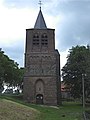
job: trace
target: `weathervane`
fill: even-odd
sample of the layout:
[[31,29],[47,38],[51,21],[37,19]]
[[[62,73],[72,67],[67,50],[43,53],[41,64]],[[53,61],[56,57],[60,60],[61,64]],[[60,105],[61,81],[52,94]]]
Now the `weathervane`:
[[38,3],[40,6],[40,11],[41,9],[42,1],[40,0],[39,1],[39,3]]

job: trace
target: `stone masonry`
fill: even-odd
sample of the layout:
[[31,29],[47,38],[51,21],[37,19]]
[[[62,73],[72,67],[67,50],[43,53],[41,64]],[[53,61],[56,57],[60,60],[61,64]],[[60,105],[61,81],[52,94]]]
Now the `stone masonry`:
[[[43,18],[41,10],[40,11],[38,17],[36,23],[37,21],[35,28],[31,29],[27,29],[26,32],[26,40],[25,57],[25,67],[24,84],[24,90],[23,88],[24,94],[24,98],[27,102],[40,104],[53,105],[58,105],[61,103],[60,94],[60,56],[58,50],[55,49],[55,31],[54,29],[50,29],[46,28],[44,18]],[[39,19],[42,19],[41,27],[39,25]],[[41,28],[43,27],[44,25],[44,28]]]

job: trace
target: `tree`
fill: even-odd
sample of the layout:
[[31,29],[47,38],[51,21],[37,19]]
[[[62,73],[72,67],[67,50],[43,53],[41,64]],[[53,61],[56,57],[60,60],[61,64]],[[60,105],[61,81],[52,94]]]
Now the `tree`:
[[2,54],[4,54],[3,50],[2,52],[0,47],[0,94],[3,90],[5,88],[3,87],[4,75],[4,68],[3,67],[4,55]]
[[24,68],[19,68],[18,63],[17,65],[17,61],[16,63],[15,61],[10,59],[7,55],[5,55],[3,51],[0,49],[0,89],[2,93],[3,88],[2,90],[3,86],[3,83],[6,83],[10,86],[21,86],[23,81],[22,82],[24,72]]
[[21,88],[23,93],[23,78],[25,71],[25,69],[21,67],[19,70],[20,74],[19,75],[19,80],[18,85],[20,88],[20,90]]
[[20,68],[16,70],[15,69],[15,74],[16,74],[14,78],[14,81],[13,86],[17,86],[18,88],[23,90],[23,78],[25,69],[21,67],[22,68]]
[[90,84],[90,48],[88,45],[87,47],[83,46],[77,46],[75,47],[71,47],[73,48],[69,50],[69,55],[67,57],[67,62],[63,68],[62,69],[62,75],[64,83],[70,86],[71,91],[71,95],[75,98],[80,98],[82,95],[82,74],[86,75],[86,78],[84,75],[85,85],[85,92],[87,92],[87,97],[90,93],[90,86],[89,88]]

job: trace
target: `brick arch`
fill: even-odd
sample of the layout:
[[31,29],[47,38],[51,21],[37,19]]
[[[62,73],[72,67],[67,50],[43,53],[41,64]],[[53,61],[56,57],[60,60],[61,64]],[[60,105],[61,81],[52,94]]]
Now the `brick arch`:
[[39,38],[39,34],[38,33],[34,33],[33,36],[33,38]]
[[36,95],[39,94],[45,95],[44,94],[44,81],[42,79],[38,79],[37,81],[36,79],[35,86],[35,91]]
[[47,38],[47,34],[45,33],[44,32],[41,36],[41,38]]

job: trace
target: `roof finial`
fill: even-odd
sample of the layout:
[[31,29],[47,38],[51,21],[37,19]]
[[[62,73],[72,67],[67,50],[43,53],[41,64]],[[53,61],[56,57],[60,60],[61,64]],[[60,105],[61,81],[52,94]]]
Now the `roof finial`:
[[40,6],[40,11],[41,9],[42,1],[40,0],[39,1],[39,3],[38,3]]

